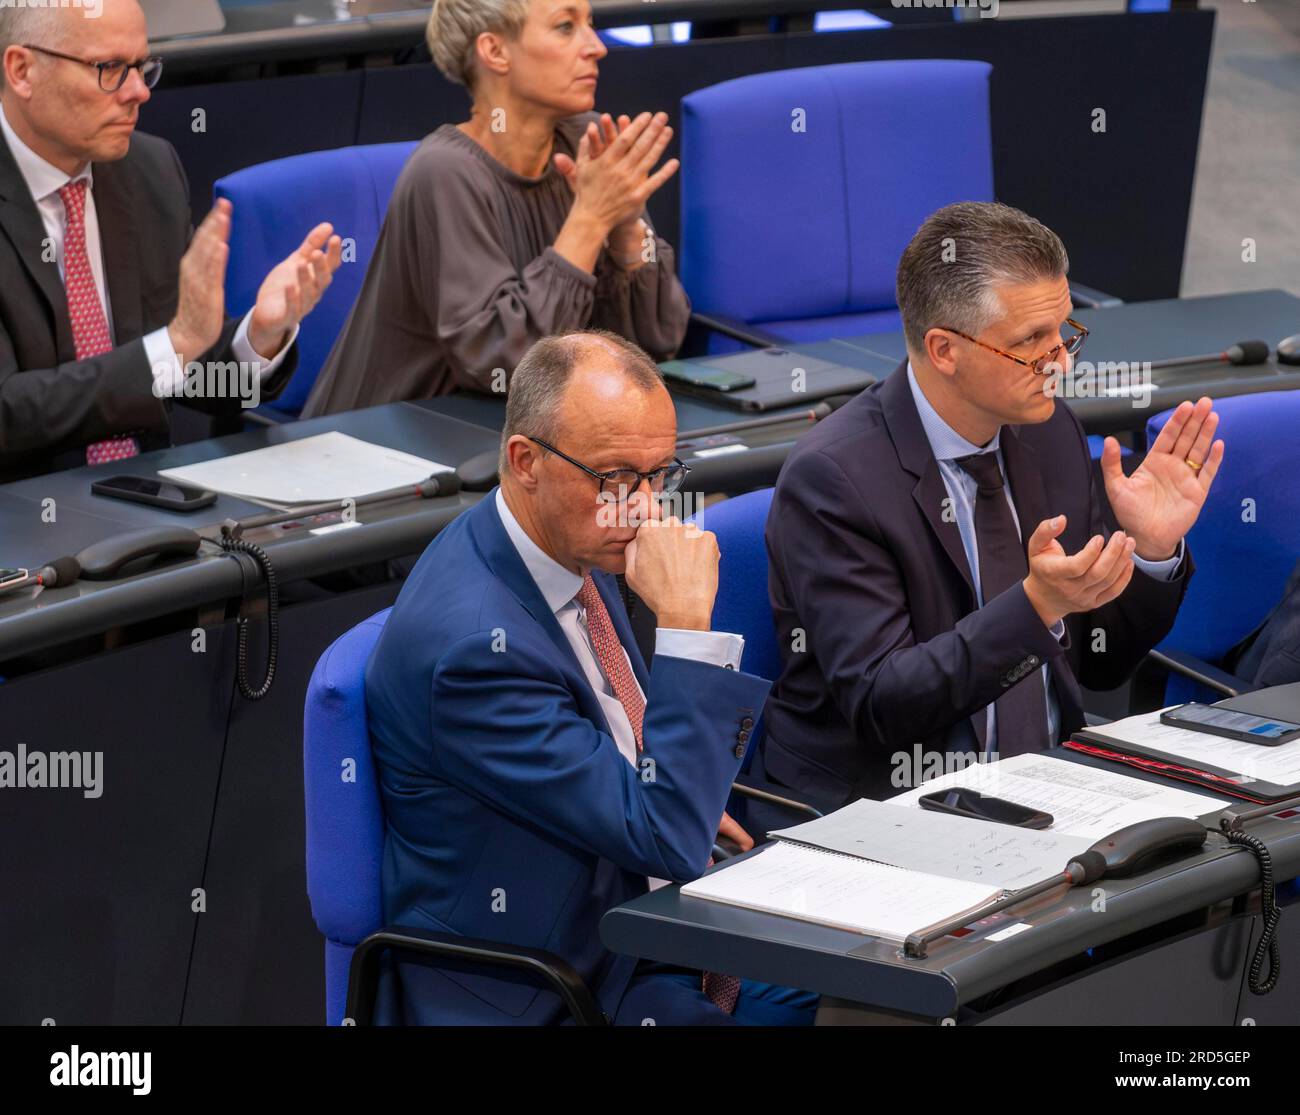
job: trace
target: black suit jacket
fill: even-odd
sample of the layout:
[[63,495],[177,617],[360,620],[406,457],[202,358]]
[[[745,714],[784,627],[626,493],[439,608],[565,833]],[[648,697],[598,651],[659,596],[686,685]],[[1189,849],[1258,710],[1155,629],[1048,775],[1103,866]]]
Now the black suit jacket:
[[[193,233],[187,181],[174,148],[162,139],[137,132],[121,161],[93,165],[93,182],[116,345],[112,352],[77,362],[66,297],[56,261],[46,261],[44,224],[7,144],[0,135],[0,313],[0,483],[85,463],[84,446],[130,431],[139,431],[143,449],[161,448],[170,443],[170,406],[180,402],[217,416],[239,412],[239,399],[157,399],[142,337],[170,323],[178,303],[178,266]],[[296,345],[260,392],[267,401],[281,392],[296,368]],[[231,318],[214,348],[198,359],[202,361],[232,361],[231,344],[239,322]]]
[[[1062,740],[1084,725],[1081,686],[1102,690],[1120,685],[1172,625],[1192,569],[1189,553],[1174,579],[1163,583],[1137,570],[1124,594],[1101,609],[1065,618],[1066,636],[1059,643],[1035,612],[1019,583],[979,608],[956,521],[944,521],[946,489],[915,405],[904,366],[826,419],[798,443],[780,474],[766,531],[772,599],[785,666],[766,707],[765,765],[769,776],[829,804],[857,796],[888,797],[909,785],[893,774],[909,768],[895,756],[969,751],[983,742],[985,708],[1012,684],[1036,682],[1046,662],[1060,710]],[[1042,520],[1063,513],[1069,518],[1060,542],[1068,554],[1078,551],[1092,534],[1114,530],[1113,514],[1094,472],[1084,432],[1068,406],[1060,404],[1043,424],[1003,427],[1000,443],[1013,499],[1025,539]]]

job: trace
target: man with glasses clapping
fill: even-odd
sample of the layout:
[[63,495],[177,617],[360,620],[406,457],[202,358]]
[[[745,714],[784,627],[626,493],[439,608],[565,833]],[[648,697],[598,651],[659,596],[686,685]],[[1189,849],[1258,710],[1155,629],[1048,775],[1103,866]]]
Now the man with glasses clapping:
[[1211,399],[1181,404],[1136,470],[1126,476],[1117,439],[1107,438],[1097,485],[1083,427],[1057,394],[1088,334],[1074,319],[1065,249],[1057,234],[1017,209],[991,203],[958,203],[930,215],[902,255],[896,283],[909,360],[819,425],[791,452],[777,485],[767,526],[771,593],[785,664],[767,707],[763,760],[767,777],[826,804],[899,793],[936,769],[1045,750],[1084,726],[1083,690],[1121,685],[1173,623],[1193,568],[1183,537],[1196,521],[1224,454]]
[[[145,18],[136,0],[105,0],[93,9],[76,5],[0,6],[0,107],[0,370],[0,482],[81,465],[117,462],[170,442],[169,400],[176,399],[212,415],[230,414],[280,394],[296,367],[295,339],[299,322],[315,307],[341,261],[341,242],[329,224],[317,225],[293,254],[269,272],[252,309],[241,321],[225,317],[224,288],[232,207],[222,200],[194,231],[185,176],[173,147],[158,138],[136,132],[139,114],[161,76],[162,60],[149,56]],[[208,375],[208,369],[240,367],[237,391],[229,380]]]

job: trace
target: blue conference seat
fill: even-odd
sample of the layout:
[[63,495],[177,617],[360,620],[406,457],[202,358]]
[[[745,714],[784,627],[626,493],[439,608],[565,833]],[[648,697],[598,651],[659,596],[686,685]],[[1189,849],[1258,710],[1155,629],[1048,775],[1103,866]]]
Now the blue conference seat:
[[[1187,539],[1197,568],[1171,634],[1156,648],[1187,668],[1182,675],[1171,673],[1166,701],[1220,700],[1229,689],[1248,690],[1251,684],[1216,669],[1228,651],[1258,625],[1280,598],[1287,579],[1300,556],[1300,491],[1295,482],[1295,431],[1300,420],[1300,393],[1285,391],[1240,396],[1215,401],[1220,420],[1217,436],[1225,440],[1225,459],[1199,518]],[[1147,444],[1152,444],[1172,412],[1166,411],[1147,422]],[[1227,689],[1212,689],[1194,682],[1188,675],[1196,671],[1218,680]]]
[[[768,591],[768,562],[764,539],[764,530],[774,491],[768,488],[727,499],[699,512],[692,520],[716,535],[720,551],[719,584],[713,615],[714,629],[743,635],[745,642],[743,665],[747,672],[775,681],[783,668]],[[744,767],[748,771],[763,728],[761,716],[752,731]]]
[[348,631],[325,650],[310,679],[304,711],[304,765],[307,886],[314,920],[325,939],[326,1022],[338,1026],[347,1018],[361,1025],[371,1021],[381,953],[390,949],[464,963],[511,967],[528,971],[561,995],[578,1024],[601,1024],[605,1021],[591,993],[566,961],[543,951],[406,927],[383,927],[382,874],[385,824],[377,776],[372,757],[364,697],[364,671],[391,609],[384,610]]
[[229,199],[235,208],[226,285],[227,304],[232,313],[243,313],[255,303],[257,291],[269,270],[294,251],[315,224],[329,220],[345,241],[346,256],[322,302],[304,322],[299,337],[299,368],[279,399],[261,409],[262,415],[281,422],[297,417],[360,292],[396,180],[417,143],[407,142],[326,150],[285,158],[243,169],[216,182],[215,197]]
[[737,78],[690,94],[682,101],[681,275],[697,310],[705,315],[756,326],[786,342],[899,329],[894,283],[899,256],[927,215],[955,201],[994,199],[988,96],[991,65],[975,61],[922,60],[862,62],[788,70]]

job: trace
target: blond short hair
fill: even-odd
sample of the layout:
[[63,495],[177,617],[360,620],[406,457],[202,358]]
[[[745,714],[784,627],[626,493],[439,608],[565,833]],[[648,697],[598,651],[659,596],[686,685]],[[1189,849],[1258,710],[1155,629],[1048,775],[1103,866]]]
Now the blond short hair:
[[485,33],[495,33],[516,38],[522,30],[531,0],[435,0],[426,29],[426,39],[435,64],[443,75],[454,82],[472,89],[475,75],[476,44],[479,36]]

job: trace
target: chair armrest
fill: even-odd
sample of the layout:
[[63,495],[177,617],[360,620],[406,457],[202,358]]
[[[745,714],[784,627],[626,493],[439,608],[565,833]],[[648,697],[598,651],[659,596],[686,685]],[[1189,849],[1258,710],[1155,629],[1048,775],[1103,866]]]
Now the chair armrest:
[[761,801],[813,819],[821,818],[823,814],[812,806],[737,782],[733,782],[731,790],[741,796]]
[[1234,697],[1246,692],[1251,692],[1259,688],[1253,682],[1227,672],[1185,652],[1173,650],[1167,651],[1153,649],[1148,652],[1148,660],[1170,672],[1189,679],[1228,697]]
[[1092,309],[1111,308],[1123,304],[1123,300],[1117,297],[1071,280],[1069,286],[1071,297],[1076,308],[1083,309]]
[[528,972],[546,984],[559,995],[577,1025],[590,1026],[609,1025],[609,1020],[580,976],[565,960],[548,951],[402,926],[389,926],[370,935],[355,947],[350,969],[346,1014],[357,1026],[371,1025],[378,987],[379,961],[384,952],[391,949],[407,953],[414,962],[435,967],[439,961],[453,960]]
[[739,321],[724,315],[695,312],[691,313],[691,322],[709,331],[716,332],[757,348],[774,347],[785,347],[789,342],[785,339],[751,324]]

